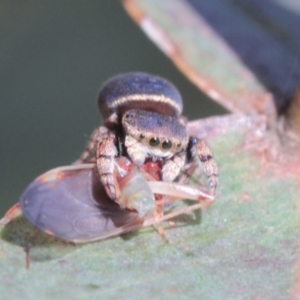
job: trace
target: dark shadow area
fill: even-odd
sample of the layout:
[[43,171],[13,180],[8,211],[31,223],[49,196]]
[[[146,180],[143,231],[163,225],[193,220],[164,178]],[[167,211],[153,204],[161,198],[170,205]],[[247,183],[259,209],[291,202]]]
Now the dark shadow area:
[[[77,244],[63,240],[47,234],[41,231],[28,222],[25,217],[21,215],[12,219],[9,223],[3,226],[0,237],[3,240],[12,244],[24,248],[24,264],[27,251],[28,253],[30,261],[35,261],[40,262],[58,259],[74,251],[79,247],[83,247],[85,244]],[[187,214],[183,214],[161,223],[162,226],[165,231],[167,239],[168,237],[168,229],[180,228],[188,226],[200,225],[202,218],[202,210],[196,210]],[[124,241],[130,240],[140,234],[138,230],[124,234],[120,236]],[[194,201],[185,200],[184,203],[188,206],[194,204]],[[155,228],[149,232],[155,235]],[[170,221],[175,222],[175,225],[167,222]]]
[[191,0],[187,0],[210,25],[230,46],[235,51],[245,64],[257,77],[275,96],[276,105],[279,112],[284,109],[294,93],[300,77],[300,18],[297,14],[270,0],[213,0],[209,1]]
[[[23,216],[19,216],[10,221],[9,223],[4,226],[1,232],[1,238],[5,241],[28,250],[30,260],[35,261],[46,261],[60,258],[67,254],[76,250],[81,245],[75,245],[74,243],[66,242],[62,240],[48,235],[40,231],[29,223]],[[25,250],[24,255],[25,257]]]

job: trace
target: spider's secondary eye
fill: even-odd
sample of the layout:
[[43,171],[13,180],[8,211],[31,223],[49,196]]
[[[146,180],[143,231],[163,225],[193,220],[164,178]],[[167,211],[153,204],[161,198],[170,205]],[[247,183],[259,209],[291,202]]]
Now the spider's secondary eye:
[[154,137],[150,139],[149,144],[152,146],[158,146],[160,142],[159,138],[155,137]]
[[181,143],[178,143],[177,146],[178,148],[181,147]]
[[134,118],[134,115],[132,114],[126,114],[125,117],[125,119],[130,119]]
[[140,134],[140,139],[144,139],[145,137],[145,135],[144,134]]
[[165,140],[162,144],[162,148],[165,149],[170,149],[172,146],[172,142],[169,140]]

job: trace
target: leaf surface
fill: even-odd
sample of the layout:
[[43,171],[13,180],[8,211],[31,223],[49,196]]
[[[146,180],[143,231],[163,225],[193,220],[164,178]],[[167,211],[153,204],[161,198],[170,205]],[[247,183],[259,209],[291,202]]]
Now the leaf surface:
[[[293,176],[283,176],[277,167],[267,168],[262,156],[252,151],[244,151],[249,139],[258,138],[264,131],[265,119],[260,117],[247,117],[240,115],[224,116],[190,123],[189,131],[207,139],[218,159],[220,170],[220,187],[218,193],[218,200],[208,208],[175,218],[173,226],[165,221],[164,228],[171,243],[165,243],[154,229],[147,228],[137,232],[99,242],[77,246],[62,242],[37,231],[20,216],[10,223],[1,227],[0,254],[0,294],[10,295],[10,299],[48,299],[59,298],[80,299],[118,298],[121,294],[123,299],[141,298],[150,299],[185,299],[190,298],[217,299],[289,299],[297,288],[298,238],[299,225],[298,204],[298,185]],[[31,260],[29,271],[25,267],[25,257],[24,246],[28,247]]]
[[[219,165],[220,184],[216,202],[207,208],[177,217],[170,222],[164,222],[163,226],[170,243],[165,243],[153,228],[148,228],[122,236],[94,243],[78,245],[63,242],[38,231],[20,215],[16,215],[11,222],[0,226],[0,295],[5,295],[11,299],[114,299],[118,298],[127,299],[241,299],[299,299],[300,289],[299,226],[299,177],[300,173],[298,152],[288,152],[277,146],[278,136],[273,132],[266,129],[268,124],[276,122],[276,110],[286,104],[278,100],[286,88],[280,82],[286,75],[276,73],[285,63],[278,59],[295,53],[296,47],[281,47],[279,52],[274,51],[268,60],[262,59],[266,48],[254,38],[251,49],[255,55],[246,60],[242,48],[235,48],[228,37],[243,32],[232,33],[236,23],[221,27],[222,23],[231,18],[241,19],[247,30],[258,20],[268,20],[269,27],[264,25],[266,36],[277,45],[278,38],[271,34],[273,24],[281,24],[281,16],[290,16],[290,23],[294,25],[296,21],[291,17],[300,12],[295,0],[261,1],[189,1],[190,5],[180,0],[165,1],[125,0],[124,4],[132,16],[145,31],[188,77],[214,99],[233,112],[257,113],[250,116],[238,114],[191,122],[188,127],[190,134],[206,140],[212,148]],[[269,159],[269,153],[281,154],[273,157],[294,157],[295,161]],[[291,27],[283,27],[292,36],[298,36],[299,32]],[[26,253],[29,249],[30,267],[26,270]],[[260,11],[260,18],[251,16],[250,11]],[[296,83],[294,78],[288,90],[292,91]],[[200,178],[192,178],[191,184],[199,183]],[[265,11],[266,3],[275,9]],[[220,10],[211,10],[210,5],[218,6]],[[227,29],[230,34],[221,33],[220,29]],[[177,205],[190,205],[187,201]],[[279,23],[270,22],[276,17]],[[215,24],[210,18],[220,20]]]

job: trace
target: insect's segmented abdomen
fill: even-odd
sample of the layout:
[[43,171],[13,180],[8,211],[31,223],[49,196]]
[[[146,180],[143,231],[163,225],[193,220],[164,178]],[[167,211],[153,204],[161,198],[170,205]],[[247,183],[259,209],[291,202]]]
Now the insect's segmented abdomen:
[[42,231],[60,238],[78,243],[99,240],[126,232],[126,226],[134,224],[138,226],[141,222],[138,213],[119,208],[121,207],[106,196],[103,186],[99,183],[94,170],[83,169],[72,172],[59,171],[60,168],[49,171],[31,183],[23,193],[20,199],[21,210],[28,221]]

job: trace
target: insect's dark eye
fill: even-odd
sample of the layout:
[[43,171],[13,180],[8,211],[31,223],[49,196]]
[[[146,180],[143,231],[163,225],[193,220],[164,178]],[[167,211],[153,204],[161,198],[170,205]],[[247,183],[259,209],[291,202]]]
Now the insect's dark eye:
[[155,137],[154,137],[150,139],[149,144],[152,146],[158,146],[160,142],[159,138]]
[[145,137],[145,135],[144,134],[140,134],[140,139],[144,139]]
[[162,148],[165,149],[170,149],[172,146],[172,142],[169,140],[165,140],[162,144]]

